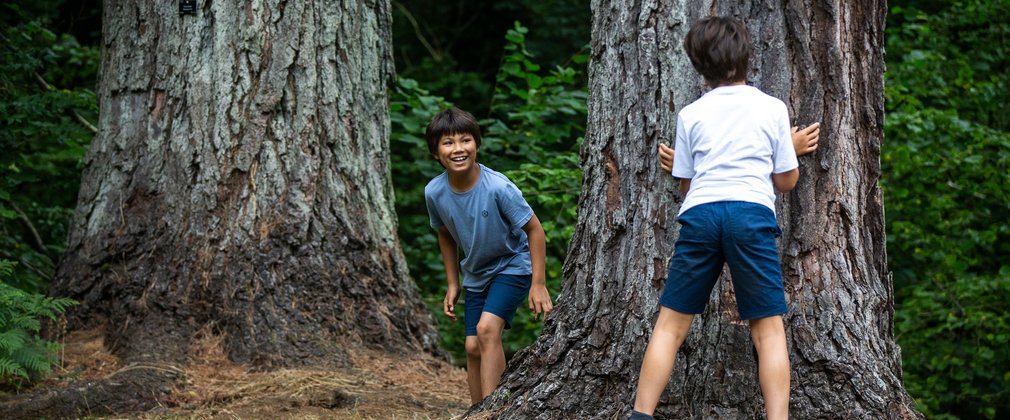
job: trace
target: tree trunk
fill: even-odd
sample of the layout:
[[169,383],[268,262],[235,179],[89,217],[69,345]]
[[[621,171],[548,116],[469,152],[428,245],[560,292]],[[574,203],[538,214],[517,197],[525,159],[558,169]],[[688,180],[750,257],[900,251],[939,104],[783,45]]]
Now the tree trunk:
[[[565,266],[563,290],[539,340],[513,359],[499,389],[480,406],[503,418],[620,418],[630,413],[642,358],[658,309],[657,304],[678,229],[675,217],[681,200],[670,177],[659,170],[656,150],[659,143],[673,144],[677,111],[703,94],[702,82],[683,51],[682,41],[691,23],[707,15],[730,15],[746,21],[756,49],[749,82],[787,103],[796,124],[823,121],[819,151],[801,159],[801,178],[795,191],[778,197],[777,215],[784,232],[779,244],[789,311],[785,319],[792,366],[791,414],[796,418],[918,418],[901,380],[900,351],[893,339],[891,280],[886,267],[883,206],[878,182],[883,113],[884,2],[731,2],[656,0],[616,2],[594,0],[587,136],[581,152],[584,178],[578,221]],[[671,381],[656,413],[661,418],[762,418],[763,406],[748,327],[738,319],[729,281],[724,275],[682,348]]]
[[225,335],[230,359],[262,366],[289,365],[342,358],[341,345],[362,344],[394,350],[438,351],[435,324],[411,282],[397,238],[388,156],[389,127],[386,85],[393,78],[389,0],[299,2],[293,1],[200,1],[196,15],[181,15],[176,1],[104,1],[103,46],[99,96],[101,130],[90,148],[68,246],[51,291],[82,301],[71,315],[72,328],[105,321],[109,346],[127,361],[184,361],[189,342],[202,331]]

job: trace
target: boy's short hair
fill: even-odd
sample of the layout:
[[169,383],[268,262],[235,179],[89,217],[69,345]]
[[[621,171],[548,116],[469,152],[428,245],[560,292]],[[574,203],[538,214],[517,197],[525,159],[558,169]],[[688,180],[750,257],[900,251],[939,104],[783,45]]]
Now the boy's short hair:
[[444,135],[461,134],[470,134],[474,139],[478,148],[480,147],[481,139],[480,128],[474,116],[468,112],[453,107],[440,112],[433,117],[426,129],[425,136],[429,151],[432,155],[436,155],[438,142]]
[[706,80],[713,87],[724,84],[746,80],[752,47],[749,33],[745,25],[737,19],[730,17],[709,17],[694,23],[690,29],[684,40],[684,48],[693,66]]

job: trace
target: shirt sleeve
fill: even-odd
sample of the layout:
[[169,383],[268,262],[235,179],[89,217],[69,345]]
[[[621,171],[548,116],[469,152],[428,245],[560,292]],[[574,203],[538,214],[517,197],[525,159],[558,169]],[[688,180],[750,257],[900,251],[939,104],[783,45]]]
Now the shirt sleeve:
[[503,216],[507,219],[507,223],[514,229],[520,229],[533,217],[534,213],[532,209],[523,197],[521,191],[511,182],[507,182],[500,192],[496,195],[499,208]]
[[425,201],[430,221],[430,226],[434,229],[438,229],[445,225],[445,224],[439,215],[434,199],[426,188],[425,193]]
[[674,158],[672,169],[672,175],[677,178],[686,179],[692,179],[696,173],[694,169],[693,155],[689,146],[690,143],[687,134],[687,129],[681,116],[678,114],[676,126],[676,132]]
[[787,172],[798,167],[798,162],[792,140],[791,130],[788,117],[788,112],[782,103],[780,115],[777,120],[776,125],[777,134],[774,141],[773,148],[773,173],[777,174]]

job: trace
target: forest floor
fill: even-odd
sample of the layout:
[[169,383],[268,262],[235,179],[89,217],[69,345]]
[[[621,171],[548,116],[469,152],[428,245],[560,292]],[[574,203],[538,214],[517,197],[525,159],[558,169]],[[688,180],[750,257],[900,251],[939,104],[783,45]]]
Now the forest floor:
[[[350,352],[353,366],[345,368],[310,369],[304,368],[258,372],[229,361],[223,351],[223,343],[218,339],[202,339],[192,350],[192,364],[181,369],[184,373],[183,385],[172,388],[169,399],[160,402],[160,407],[144,413],[127,413],[107,418],[152,419],[447,419],[461,416],[469,406],[465,370],[428,355],[420,355],[406,359],[371,350],[354,350]],[[66,338],[62,365],[54,369],[53,378],[40,386],[44,389],[64,386],[76,381],[107,378],[123,368],[118,359],[104,348],[101,329],[73,332]]]

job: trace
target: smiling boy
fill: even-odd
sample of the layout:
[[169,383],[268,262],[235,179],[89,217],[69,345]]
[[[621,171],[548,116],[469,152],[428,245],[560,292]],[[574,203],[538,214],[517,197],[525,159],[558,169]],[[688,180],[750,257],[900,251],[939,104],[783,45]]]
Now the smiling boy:
[[[472,402],[477,403],[492,392],[498,384],[505,367],[505,357],[501,339],[503,330],[509,328],[518,307],[526,297],[537,319],[553,310],[550,296],[545,284],[545,234],[538,219],[518,189],[507,177],[477,162],[477,155],[481,140],[480,130],[475,118],[469,113],[452,107],[437,114],[428,125],[425,135],[429,151],[446,170],[431,180],[425,187],[425,199],[432,228],[437,230],[439,247],[446,274],[448,288],[443,303],[444,313],[452,320],[456,319],[455,306],[460,294],[459,274],[462,270],[463,287],[466,291],[464,320],[466,333],[467,379]],[[463,260],[458,259],[458,249],[463,251]]]

